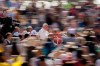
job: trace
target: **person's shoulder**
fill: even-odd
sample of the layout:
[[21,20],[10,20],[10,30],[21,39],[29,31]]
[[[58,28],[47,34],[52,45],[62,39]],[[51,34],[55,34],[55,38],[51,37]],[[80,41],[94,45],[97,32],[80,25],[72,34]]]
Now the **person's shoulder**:
[[32,32],[36,32],[36,30],[32,30]]
[[43,28],[42,28],[38,31],[43,31]]

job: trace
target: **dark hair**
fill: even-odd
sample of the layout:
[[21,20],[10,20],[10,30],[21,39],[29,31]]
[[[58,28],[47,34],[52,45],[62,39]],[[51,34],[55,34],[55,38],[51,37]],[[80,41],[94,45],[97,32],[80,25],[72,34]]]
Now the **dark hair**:
[[45,56],[41,56],[39,57],[40,61],[45,61]]
[[26,62],[21,65],[22,66],[29,66],[27,62]]
[[20,34],[19,37],[22,41],[23,37],[22,34],[21,36]]
[[8,32],[5,36],[5,38],[6,38],[12,34],[13,33]]
[[69,34],[70,37],[75,37],[75,35],[73,34]]
[[24,37],[24,38],[28,38],[29,36],[29,34],[25,34]]

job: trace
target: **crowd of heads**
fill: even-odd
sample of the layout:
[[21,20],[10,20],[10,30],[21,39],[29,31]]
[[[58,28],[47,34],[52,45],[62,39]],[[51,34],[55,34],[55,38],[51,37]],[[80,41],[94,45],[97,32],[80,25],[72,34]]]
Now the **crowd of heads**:
[[[32,4],[24,10],[12,9],[9,8],[5,9],[1,7],[2,8],[0,11],[0,62],[7,62],[7,60],[12,58],[13,55],[20,55],[26,59],[25,62],[20,66],[34,66],[34,65],[30,64],[35,62],[30,60],[34,59],[37,64],[35,66],[48,66],[45,63],[45,58],[48,59],[55,60],[55,58],[61,60],[61,64],[59,65],[64,66],[68,65],[71,66],[99,66],[100,60],[100,46],[99,48],[100,40],[100,7],[97,5],[89,1],[85,2],[76,2],[77,4],[74,3],[70,8],[63,8],[61,5],[55,6],[50,7],[50,9],[45,9],[44,7],[40,8],[37,8],[34,3],[35,3],[33,0],[33,4]],[[46,42],[43,44],[43,48],[37,53],[34,51],[38,51],[37,50],[35,46],[27,47],[26,55],[23,55],[19,50],[17,46],[17,45],[22,46],[20,43],[24,40],[29,40],[27,39],[31,37],[35,37],[36,40],[40,40],[41,42],[44,41]],[[19,42],[13,41],[14,38],[19,38]],[[55,57],[50,55],[54,52],[56,56]],[[23,24],[24,22],[25,20],[25,24]],[[57,51],[54,50],[58,49],[57,50]],[[16,57],[15,61],[17,59]],[[60,50],[59,48],[60,46]],[[72,62],[73,60],[73,64]]]

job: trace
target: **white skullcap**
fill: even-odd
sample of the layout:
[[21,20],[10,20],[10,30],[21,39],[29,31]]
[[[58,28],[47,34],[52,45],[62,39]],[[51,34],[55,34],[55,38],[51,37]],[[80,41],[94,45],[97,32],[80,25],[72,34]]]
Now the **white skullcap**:
[[47,26],[49,24],[45,23],[44,22],[43,26]]

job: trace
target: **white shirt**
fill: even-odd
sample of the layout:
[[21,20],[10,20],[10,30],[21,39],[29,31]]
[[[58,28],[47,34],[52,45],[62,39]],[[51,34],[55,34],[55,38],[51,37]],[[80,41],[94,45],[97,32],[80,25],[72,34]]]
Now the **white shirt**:
[[5,38],[4,43],[5,45],[9,45],[11,42],[10,40],[6,39]]
[[37,34],[36,30],[32,30],[30,34],[33,35],[37,35]]
[[36,30],[32,30],[31,32],[23,31],[24,36],[26,34],[33,35],[37,35],[37,34]]
[[18,32],[14,32],[13,35],[15,36],[19,36],[21,34]]
[[45,30],[43,28],[39,30],[38,34],[40,39],[44,40],[48,38],[49,32]]
[[75,34],[76,32],[76,28],[72,28],[70,27],[67,29],[68,33]]
[[100,59],[96,60],[96,62],[95,66],[100,66]]

